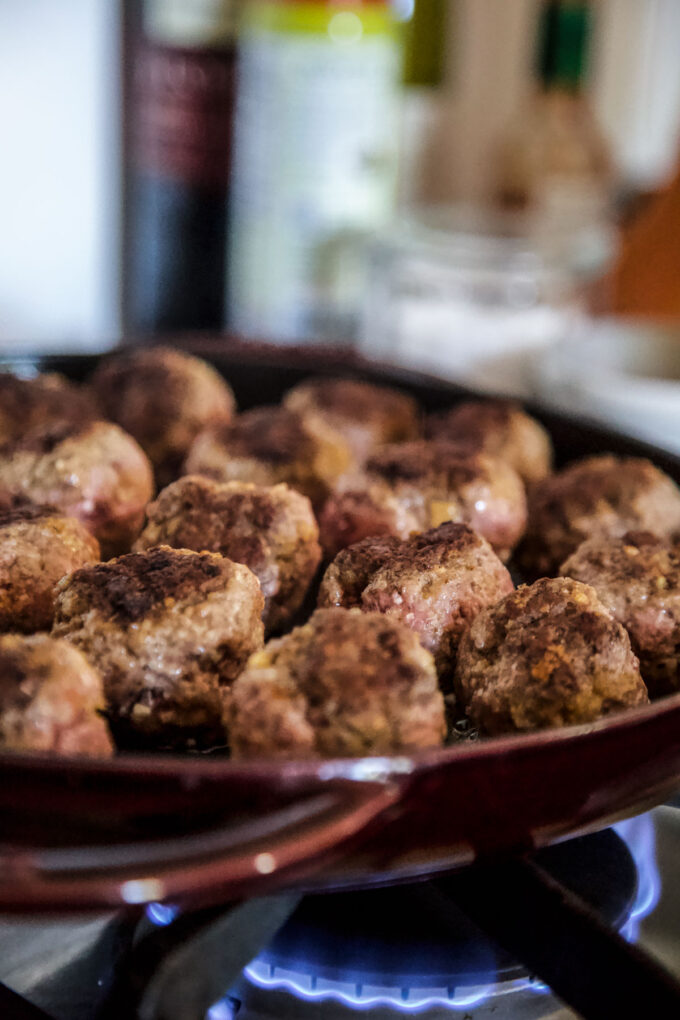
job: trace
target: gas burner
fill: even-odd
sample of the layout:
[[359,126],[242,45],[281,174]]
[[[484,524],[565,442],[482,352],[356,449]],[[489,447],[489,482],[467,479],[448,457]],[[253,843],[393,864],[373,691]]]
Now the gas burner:
[[[393,1016],[398,1012],[438,1017],[461,1011],[473,1017],[500,1016],[528,1020],[545,1016],[556,1004],[543,984],[492,941],[458,906],[457,899],[465,872],[451,877],[414,885],[352,893],[337,893],[307,897],[270,943],[247,968],[232,996],[243,1004],[238,1020],[264,1020],[271,1017],[346,1017],[354,1010],[369,1011],[372,1017]],[[624,841],[612,829],[544,850],[535,858],[554,878],[593,907],[610,926],[620,930],[630,917],[635,902],[638,879],[634,859]],[[221,1020],[224,1005],[220,1003],[210,1020]]]
[[[42,960],[20,981],[7,981],[52,1020],[111,1020],[183,1016],[198,1020],[334,1020],[363,1016],[383,1020],[412,1015],[427,1020],[541,1020],[554,1012],[558,1001],[533,974],[537,973],[584,1017],[646,1015],[649,1003],[660,1004],[654,1016],[680,1017],[680,986],[652,959],[613,933],[620,929],[629,938],[644,913],[653,907],[659,888],[655,862],[655,822],[651,814],[623,823],[609,831],[564,843],[528,857],[482,862],[446,877],[414,885],[363,892],[314,895],[301,902],[294,892],[186,913],[161,904],[150,904],[140,925],[130,912],[113,917],[90,947],[63,968],[54,960]],[[35,1007],[23,1004],[24,1013],[16,1013],[17,998],[0,985],[0,1015],[35,1017]],[[680,826],[670,845],[675,866]],[[18,948],[5,924],[5,938]]]

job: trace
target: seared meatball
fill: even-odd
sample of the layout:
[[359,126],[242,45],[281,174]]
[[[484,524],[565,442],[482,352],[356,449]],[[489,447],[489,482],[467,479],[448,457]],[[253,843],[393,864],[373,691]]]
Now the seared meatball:
[[540,481],[550,473],[552,465],[552,445],[549,435],[540,423],[530,416],[515,402],[503,400],[481,400],[464,402],[447,412],[430,416],[427,423],[427,433],[430,437],[459,442],[504,460],[514,468],[527,485]]
[[101,363],[92,378],[91,384],[108,418],[116,422],[137,440],[154,465],[158,486],[166,485],[178,476],[192,441],[203,428],[230,421],[235,411],[235,400],[230,387],[212,366],[200,359],[171,348],[157,347],[117,354]]
[[[389,547],[383,544],[385,539],[369,539],[355,547],[342,552],[336,558],[346,563],[348,591],[341,588],[344,572],[341,565],[331,565],[321,585],[318,605],[349,604],[351,599],[364,610],[381,612],[415,630],[425,648],[433,654],[438,673],[448,686],[455,664],[455,658],[461,636],[481,609],[494,604],[514,589],[510,575],[488,543],[464,524],[448,523]],[[359,569],[364,574],[362,590],[357,593]]]
[[54,506],[66,515],[76,517],[99,542],[103,557],[128,549],[141,528],[144,518],[144,510],[153,493],[152,470],[147,458],[136,442],[116,425],[104,421],[82,426],[63,425],[29,433],[21,440],[0,448],[0,485],[11,497]]
[[560,573],[591,585],[604,605],[629,633],[632,646],[640,661],[641,673],[652,696],[671,693],[680,689],[680,549],[648,532],[628,532],[621,538],[594,538],[584,542],[562,566]]
[[380,754],[441,745],[445,731],[443,696],[438,689],[434,662],[412,631],[382,615],[336,608],[316,611],[306,625],[281,638],[270,641],[262,652],[256,653],[234,685],[228,712],[231,748],[236,757],[267,755],[299,757]]
[[495,606],[481,611],[460,643],[455,680],[456,694],[471,720],[483,733],[496,734],[589,722],[624,708],[643,705],[649,700],[626,630],[607,611],[591,587],[569,578],[543,579],[529,586],[522,586]]
[[326,504],[320,518],[321,544],[329,558],[348,545],[373,535],[390,534],[403,538],[450,520],[465,523],[487,539],[500,557],[506,560],[523,532],[526,520],[526,498],[522,481],[510,466],[485,454],[472,452],[452,443],[425,440],[387,446],[369,458],[364,472],[345,478]]
[[46,635],[25,636],[4,634],[0,639],[0,747],[4,750],[51,752],[70,755],[111,755],[113,748],[108,728],[102,715],[104,700],[101,677],[80,652],[65,641],[54,639]]
[[82,566],[99,560],[99,544],[77,519],[63,515],[53,508],[42,506],[24,506],[0,514],[0,630],[29,632],[51,629],[54,609],[54,587],[61,578]]
[[519,552],[519,561],[527,576],[554,575],[564,561],[584,541],[592,537],[619,536],[630,530],[648,530],[660,536],[670,536],[680,529],[680,489],[671,479],[646,459],[602,455],[576,462],[536,486],[530,495],[527,533]]
[[223,713],[229,687],[253,651],[263,646],[262,610],[264,601],[255,575],[246,567],[214,554],[158,547],[143,553],[131,553],[105,564],[82,568],[59,583],[53,635],[64,637],[81,649],[102,674],[111,729],[120,746],[178,746],[207,745],[224,742]]
[[377,570],[401,549],[404,544],[401,539],[391,535],[378,535],[368,537],[341,550],[327,568],[321,582],[318,598],[318,607],[323,608],[337,607],[348,608],[361,607],[362,593]]
[[299,609],[320,562],[321,550],[318,541],[318,528],[309,500],[283,483],[270,488],[237,481],[221,484],[200,476],[185,476],[167,487],[147,509],[147,523],[134,548],[139,551],[161,544],[179,548],[217,552],[250,568],[259,580],[265,600],[264,623],[268,631],[282,629]]
[[413,398],[395,389],[358,380],[338,378],[321,378],[306,381],[293,388],[284,399],[285,406],[302,414],[310,412],[318,414],[343,435],[358,462],[363,462],[375,447],[387,443],[403,441],[416,438],[420,431],[418,406]]
[[272,485],[285,482],[305,495],[316,505],[323,501],[338,478],[350,466],[351,456],[347,442],[318,416],[302,415],[282,407],[267,406],[256,408],[238,416],[231,425],[206,430],[197,437],[190,450],[185,467],[186,473],[204,475],[219,481],[242,480],[261,485]]
[[94,401],[89,393],[58,374],[44,374],[32,379],[24,379],[7,372],[0,372],[0,446],[12,444],[34,430],[69,425],[81,425],[100,417]]

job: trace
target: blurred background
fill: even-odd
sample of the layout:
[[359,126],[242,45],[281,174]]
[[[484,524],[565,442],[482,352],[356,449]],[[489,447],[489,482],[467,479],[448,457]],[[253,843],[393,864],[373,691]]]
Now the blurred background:
[[483,389],[527,394],[596,412],[670,446],[680,446],[679,356],[674,321],[680,313],[680,186],[676,186],[680,148],[680,4],[675,0],[303,0],[68,0],[3,0],[0,16],[0,119],[4,149],[0,172],[0,342],[4,349],[104,349],[123,338],[141,341],[200,329],[275,340],[340,345],[469,381]]

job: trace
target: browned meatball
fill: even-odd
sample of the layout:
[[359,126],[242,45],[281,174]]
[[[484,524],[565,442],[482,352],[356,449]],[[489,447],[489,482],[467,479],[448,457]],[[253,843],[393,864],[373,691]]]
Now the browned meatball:
[[4,634],[0,639],[0,748],[7,750],[50,752],[68,755],[111,755],[113,747],[107,724],[102,716],[104,701],[101,677],[80,652],[65,641],[54,639],[46,635],[25,636]]
[[268,487],[237,481],[221,484],[200,476],[185,476],[167,487],[147,509],[147,523],[135,546],[137,551],[161,544],[173,547],[217,552],[250,568],[259,580],[265,600],[263,620],[268,631],[278,630],[287,625],[300,607],[320,562],[321,550],[318,541],[318,529],[309,499],[284,484]]
[[[492,605],[514,589],[510,575],[486,540],[463,524],[448,523],[404,541],[387,547],[385,538],[369,539],[340,553],[327,572],[322,583],[319,598],[319,606],[355,604],[367,611],[381,612],[415,630],[425,648],[433,654],[438,673],[448,686],[455,664],[455,659],[461,636],[482,608]],[[347,591],[343,583],[345,571],[339,560],[346,564]],[[359,573],[363,574],[361,590],[357,591]]]
[[0,445],[12,444],[34,430],[69,425],[80,425],[100,417],[94,401],[89,393],[58,374],[44,374],[32,379],[23,379],[6,372],[0,372]]
[[519,561],[527,576],[554,575],[564,561],[584,541],[592,537],[619,536],[630,530],[648,530],[661,536],[670,536],[680,529],[680,489],[671,479],[645,458],[619,458],[604,454],[578,461],[536,486],[530,495],[527,533],[519,552]]
[[621,538],[594,538],[584,542],[562,566],[560,573],[591,585],[604,605],[629,633],[632,646],[640,661],[641,672],[652,697],[680,690],[680,549],[648,532],[628,532]]
[[395,389],[358,380],[338,378],[320,378],[306,381],[293,388],[284,399],[285,406],[302,414],[310,412],[318,414],[343,435],[358,462],[363,462],[375,447],[387,443],[403,441],[416,438],[420,432],[419,412],[416,400]]
[[147,458],[136,442],[116,425],[105,422],[96,422],[82,427],[67,425],[31,432],[19,441],[0,448],[0,487],[14,497],[35,503],[55,506],[66,515],[76,517],[98,541],[104,558],[128,549],[143,525],[145,507],[153,495],[152,470]]
[[348,545],[373,535],[390,533],[402,539],[450,520],[465,523],[487,539],[500,557],[506,560],[523,532],[526,520],[526,498],[522,481],[510,466],[485,454],[472,452],[449,442],[424,440],[387,446],[369,458],[364,472],[345,478],[326,504],[320,517],[321,544],[327,555],[332,556]]
[[624,708],[643,705],[649,700],[626,630],[609,614],[592,588],[570,578],[544,579],[522,587],[476,617],[460,644],[455,680],[457,697],[476,726],[488,735],[589,722]]
[[433,438],[447,439],[465,444],[506,461],[514,468],[527,485],[540,481],[550,473],[552,465],[552,445],[549,435],[540,423],[530,416],[515,402],[503,400],[465,401],[447,412],[429,416],[426,433]]
[[336,608],[316,611],[306,625],[281,638],[270,641],[263,651],[254,655],[234,685],[228,710],[230,741],[234,756],[356,756],[414,750],[441,744],[445,733],[444,705],[431,655],[422,648],[415,633],[382,615]]
[[205,361],[172,348],[156,347],[117,354],[102,363],[92,377],[91,384],[105,412],[104,416],[116,422],[137,440],[152,462],[159,487],[165,485],[178,476],[192,441],[203,428],[230,421],[235,411],[235,401],[231,389],[214,368]]
[[229,687],[253,651],[263,646],[263,599],[257,579],[248,568],[217,555],[158,547],[143,553],[131,553],[105,564],[82,568],[59,583],[53,635],[64,637],[81,649],[102,674],[111,729],[121,746],[202,746],[224,742],[223,713]]
[[391,535],[377,535],[368,537],[341,550],[327,568],[321,582],[318,598],[318,607],[323,608],[337,607],[348,608],[361,607],[362,593],[378,569],[405,545],[399,538]]
[[201,474],[219,481],[242,480],[261,485],[272,485],[285,482],[305,495],[316,505],[323,501],[338,478],[350,466],[351,456],[347,443],[317,415],[301,415],[282,407],[267,406],[253,409],[238,416],[230,426],[206,430],[197,437],[190,450],[185,467],[186,473]]
[[77,519],[63,515],[53,508],[41,506],[24,506],[0,514],[0,630],[30,632],[49,629],[52,623],[54,608],[54,587],[61,578],[82,566],[99,560],[99,544]]

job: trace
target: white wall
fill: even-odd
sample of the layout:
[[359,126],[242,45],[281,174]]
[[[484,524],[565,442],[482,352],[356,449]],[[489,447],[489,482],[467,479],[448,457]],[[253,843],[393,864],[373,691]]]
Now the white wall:
[[17,341],[58,347],[92,345],[117,332],[117,113],[117,4],[111,0],[0,0],[0,344],[5,351]]
[[594,84],[594,96],[597,112],[627,177],[644,187],[652,186],[670,173],[677,160],[680,137],[680,2],[676,0],[604,0],[598,7],[599,24],[593,61],[597,72]]

